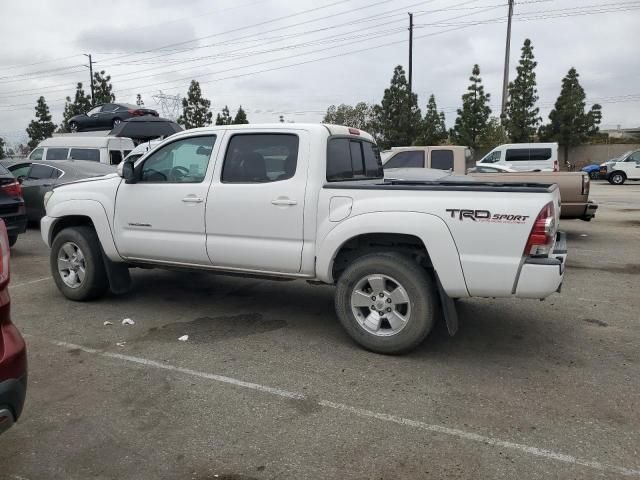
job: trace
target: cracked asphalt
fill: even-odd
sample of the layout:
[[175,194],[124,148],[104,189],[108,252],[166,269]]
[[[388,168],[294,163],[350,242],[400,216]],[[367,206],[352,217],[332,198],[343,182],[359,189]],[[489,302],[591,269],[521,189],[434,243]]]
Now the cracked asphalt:
[[[35,228],[20,237],[12,252],[12,318],[27,338],[29,353],[29,391],[21,422],[0,437],[0,479],[10,479],[424,479],[459,478],[545,479],[638,478],[640,469],[640,182],[616,187],[596,181],[590,196],[601,205],[593,222],[561,221],[561,228],[568,233],[569,257],[563,290],[544,301],[507,299],[468,299],[459,301],[460,331],[450,338],[441,324],[414,353],[396,357],[376,355],[356,347],[342,330],[333,310],[333,288],[298,281],[280,282],[158,270],[133,270],[134,290],[125,296],[110,296],[91,303],[75,303],[62,298],[49,276],[48,251]],[[122,326],[123,318],[132,318],[136,325]]]

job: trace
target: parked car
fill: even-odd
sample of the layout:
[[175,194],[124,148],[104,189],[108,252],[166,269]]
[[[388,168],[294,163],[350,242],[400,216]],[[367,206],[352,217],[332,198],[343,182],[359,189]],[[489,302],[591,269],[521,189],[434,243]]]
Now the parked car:
[[9,267],[9,242],[4,222],[0,219],[0,434],[12,426],[21,415],[26,396],[27,382],[27,358],[25,342],[16,327],[12,324],[10,314],[10,297],[8,293],[8,288],[10,272]]
[[[451,171],[459,175],[468,175],[480,181],[500,183],[540,183],[545,184],[556,183],[559,187],[562,203],[560,215],[562,219],[580,219],[588,221],[594,217],[598,207],[595,203],[589,200],[590,181],[588,176],[582,172],[521,171],[514,171],[510,168],[497,163],[489,164],[480,163],[473,167],[468,169],[468,149],[463,146],[446,146],[453,158]],[[396,169],[386,168],[389,164],[388,161],[385,165],[385,179],[409,179],[407,173],[412,168]],[[431,173],[427,173],[429,169],[420,167],[412,169],[422,173],[411,175],[414,180],[433,177]],[[403,147],[403,154],[415,153],[422,154],[424,147]]]
[[520,143],[518,144],[506,144],[496,147],[483,157],[480,161],[476,162],[477,165],[485,164],[499,164],[520,171],[559,171],[558,154],[558,143]]
[[124,120],[135,117],[145,115],[160,116],[156,110],[146,108],[135,105],[123,103],[108,103],[110,104],[97,105],[85,114],[81,114],[74,116],[69,119],[69,126],[72,132],[76,132],[90,130],[109,130],[118,125]]
[[9,245],[12,246],[17,242],[18,235],[26,231],[27,223],[27,219],[25,205],[22,195],[22,189],[20,184],[12,174],[4,166],[0,165],[0,217],[4,222],[8,237]]
[[591,164],[593,165],[589,165],[582,168],[581,171],[587,173],[592,180],[595,180],[600,178],[600,168],[601,168],[600,164]]
[[29,221],[38,221],[45,215],[44,198],[47,193],[57,186],[79,180],[107,175],[115,173],[117,167],[84,160],[56,160],[58,161],[16,162],[8,166],[9,172],[21,183],[22,195],[26,209],[26,216]]
[[132,139],[124,137],[100,136],[90,136],[67,134],[61,134],[44,140],[30,153],[28,160],[33,161],[50,160],[54,161],[71,159],[72,160],[86,160],[111,165],[118,165],[135,147]]
[[273,278],[305,279],[314,283],[337,284],[335,303],[337,316],[352,338],[367,349],[382,353],[401,353],[419,345],[432,329],[441,303],[450,334],[458,330],[454,298],[475,297],[546,298],[562,285],[566,255],[566,236],[558,231],[560,197],[557,185],[500,184],[478,181],[385,181],[378,148],[369,134],[354,128],[332,125],[279,123],[204,127],[174,134],[135,162],[122,162],[117,175],[59,186],[45,198],[47,215],[41,221],[41,236],[50,248],[50,267],[56,286],[66,298],[82,302],[103,295],[108,289],[121,294],[130,288],[129,266],[181,268]]
[[600,175],[608,180],[611,184],[618,185],[624,184],[627,179],[636,181],[640,179],[640,149],[629,151],[612,161],[601,164]]
[[[398,168],[430,168],[442,170],[453,170],[454,166],[454,149],[461,147],[443,146],[412,146],[410,147],[395,147],[390,150],[386,158],[383,162],[383,168],[386,170]],[[467,167],[473,167],[473,153],[471,149],[467,147],[462,147],[464,151],[464,157]]]

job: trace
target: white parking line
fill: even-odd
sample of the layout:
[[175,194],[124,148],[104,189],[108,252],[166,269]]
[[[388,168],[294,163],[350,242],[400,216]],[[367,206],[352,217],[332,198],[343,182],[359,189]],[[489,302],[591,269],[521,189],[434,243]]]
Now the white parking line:
[[10,284],[10,288],[17,288],[28,285],[52,279],[52,277],[48,276],[49,277],[44,277],[42,278],[24,282],[22,283],[14,284]]
[[[370,418],[420,430],[447,435],[461,439],[519,451],[531,455],[575,465],[582,466],[601,471],[619,474],[626,476],[640,476],[640,469],[629,468],[576,457],[550,450],[507,441],[466,431],[409,419],[399,416],[386,414],[325,400],[320,400],[314,403],[320,406],[355,415],[364,418]],[[164,370],[166,370],[255,390],[290,399],[303,400],[309,401],[308,397],[303,394],[236,379],[230,377],[203,372],[159,362],[143,358],[94,349],[80,345],[38,337],[40,339],[61,347],[80,350],[87,353]]]

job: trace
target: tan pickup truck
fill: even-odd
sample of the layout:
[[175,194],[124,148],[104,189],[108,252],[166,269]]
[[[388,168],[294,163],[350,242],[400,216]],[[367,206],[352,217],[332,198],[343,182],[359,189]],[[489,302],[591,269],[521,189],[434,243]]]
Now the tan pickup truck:
[[589,222],[595,215],[598,205],[589,200],[590,178],[585,172],[543,172],[539,171],[523,172],[511,171],[507,168],[493,165],[478,166],[473,162],[471,150],[467,147],[443,145],[444,146],[427,146],[399,147],[383,153],[384,161],[385,178],[413,180],[417,180],[415,169],[437,169],[447,171],[453,174],[465,175],[484,181],[494,181],[498,183],[554,183],[559,186],[561,197],[561,218],[568,219],[581,219]]

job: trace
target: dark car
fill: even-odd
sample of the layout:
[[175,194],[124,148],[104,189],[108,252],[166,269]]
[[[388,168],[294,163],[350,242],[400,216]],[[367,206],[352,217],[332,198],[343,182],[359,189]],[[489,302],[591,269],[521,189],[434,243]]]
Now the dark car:
[[17,329],[12,323],[10,317],[10,298],[7,290],[9,282],[9,247],[7,233],[4,222],[0,219],[0,433],[5,431],[14,424],[21,415],[26,395],[27,381],[27,358],[25,342]]
[[29,221],[39,221],[45,213],[44,202],[44,194],[58,185],[92,177],[98,177],[117,172],[115,166],[84,160],[54,160],[56,161],[18,162],[8,165],[7,168],[22,185],[22,194],[26,208],[26,214]]
[[8,235],[9,245],[12,246],[17,242],[18,235],[25,232],[27,224],[27,219],[24,200],[23,202],[21,185],[7,168],[0,164],[0,216],[4,221]]
[[69,119],[69,126],[72,132],[92,130],[109,130],[118,125],[124,120],[140,116],[149,115],[159,117],[158,111],[134,105],[121,103],[110,103],[96,106],[85,114],[77,115]]

